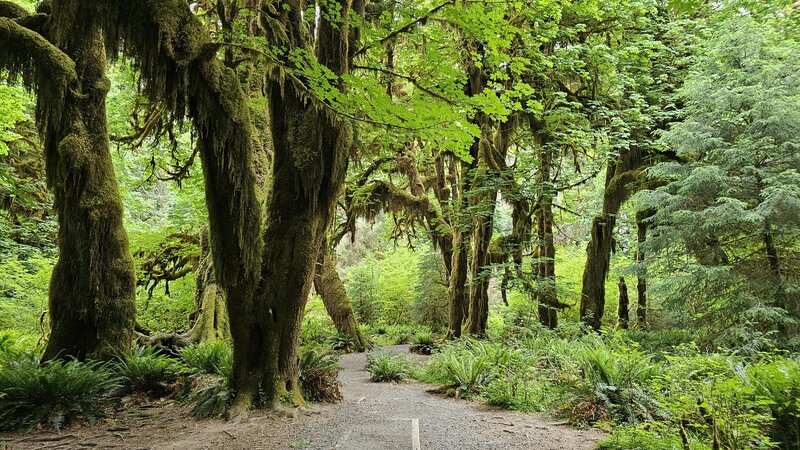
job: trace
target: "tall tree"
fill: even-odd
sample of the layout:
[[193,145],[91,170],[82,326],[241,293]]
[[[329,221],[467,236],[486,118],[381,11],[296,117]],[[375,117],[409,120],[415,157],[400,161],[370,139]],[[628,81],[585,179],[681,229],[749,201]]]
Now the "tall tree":
[[797,240],[800,209],[800,162],[797,137],[800,86],[796,77],[800,47],[775,16],[762,23],[757,18],[730,11],[726,19],[706,41],[694,69],[679,93],[685,104],[683,121],[671,127],[661,142],[680,159],[655,165],[650,174],[665,185],[642,194],[637,200],[641,208],[655,210],[646,247],[649,272],[666,270],[671,274],[657,284],[660,295],[684,325],[701,331],[704,343],[735,345],[752,351],[760,346],[784,345],[800,316],[797,307]]
[[122,206],[109,151],[105,101],[109,86],[106,70],[106,53],[103,17],[90,2],[57,2],[30,17],[23,9],[2,1],[0,24],[0,66],[17,76],[37,94],[37,123],[43,140],[48,184],[55,197],[54,205],[59,221],[59,258],[51,277],[49,310],[52,331],[42,359],[102,357],[130,350],[135,319],[135,273],[126,233],[122,224]]

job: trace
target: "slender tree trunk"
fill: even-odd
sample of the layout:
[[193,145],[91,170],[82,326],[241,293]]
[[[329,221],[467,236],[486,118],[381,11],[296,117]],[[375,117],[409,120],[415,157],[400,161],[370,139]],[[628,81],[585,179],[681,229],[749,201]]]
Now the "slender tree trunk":
[[624,277],[620,277],[618,286],[619,290],[618,317],[618,327],[622,329],[628,329],[629,325],[629,302],[628,289]]
[[[775,296],[774,305],[778,308],[788,311],[787,298],[787,292],[781,267],[781,263],[777,249],[775,245],[771,224],[767,221],[764,225],[763,238],[769,266],[769,271],[773,280],[775,292]],[[786,336],[787,328],[784,322],[778,323],[778,329],[781,334]]]
[[[123,227],[123,209],[109,150],[105,100],[110,84],[106,74],[106,55],[102,30],[99,24],[90,22],[70,32],[82,34],[80,39],[69,38],[63,51],[73,59],[78,76],[77,85],[66,92],[64,97],[45,100],[40,93],[38,107],[40,116],[53,111],[57,103],[62,117],[43,116],[46,167],[48,184],[55,197],[54,207],[58,215],[59,227],[59,257],[52,275],[49,292],[49,309],[51,333],[42,359],[66,358],[109,357],[116,353],[129,351],[134,334],[135,314],[135,273],[126,233]],[[69,13],[54,7],[53,14]]]
[[346,335],[351,339],[357,351],[362,352],[370,348],[370,344],[359,328],[344,285],[337,271],[335,261],[335,254],[327,244],[319,253],[314,276],[314,288],[320,296],[327,311],[332,320],[337,331]]
[[538,208],[536,212],[537,228],[537,283],[536,298],[538,302],[538,309],[540,324],[550,328],[556,328],[558,324],[558,319],[557,315],[559,302],[557,297],[555,273],[555,257],[556,253],[553,230],[553,215],[552,206],[553,198],[551,174],[553,153],[551,149],[544,147],[541,152],[538,180],[540,192]]
[[[465,211],[469,205],[468,192],[471,187],[471,173],[477,165],[478,147],[479,143],[477,139],[471,147],[472,162],[468,164],[464,162],[460,162],[460,179],[461,183],[454,186],[453,197],[454,208],[451,214],[451,225],[453,237],[452,242],[452,254],[448,295],[449,316],[448,339],[454,339],[461,337],[463,325],[468,317],[470,304],[467,284],[469,269],[468,252],[469,248],[469,221],[465,216]],[[451,172],[457,170],[451,167]]]
[[645,267],[645,254],[643,247],[647,237],[647,226],[646,219],[653,215],[653,211],[640,211],[636,213],[637,236],[637,250],[636,259],[639,266],[639,273],[637,277],[637,322],[639,329],[647,329],[648,306],[647,297],[647,288],[646,273],[642,272],[647,269]]
[[453,339],[461,337],[464,320],[466,316],[468,305],[466,287],[468,267],[467,254],[467,247],[463,240],[465,234],[460,230],[455,230],[454,235],[451,268],[448,293],[449,303],[449,323],[448,338]]
[[489,247],[493,233],[494,217],[494,209],[497,199],[497,192],[493,191],[480,200],[480,204],[485,208],[492,208],[491,212],[478,215],[473,224],[470,289],[469,333],[475,336],[485,336],[487,327],[489,302],[488,291],[490,279],[490,262]]

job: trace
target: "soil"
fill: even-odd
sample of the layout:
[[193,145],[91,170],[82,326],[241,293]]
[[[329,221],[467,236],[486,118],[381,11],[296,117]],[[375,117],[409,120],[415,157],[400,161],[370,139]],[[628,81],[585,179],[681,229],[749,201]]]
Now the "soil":
[[[255,412],[247,419],[239,422],[227,422],[220,420],[199,420],[192,418],[187,407],[173,401],[136,405],[126,405],[102,422],[68,428],[59,432],[41,431],[25,434],[0,434],[0,449],[287,449],[406,450],[435,449],[439,450],[496,449],[578,450],[594,448],[598,440],[605,436],[599,431],[574,429],[541,416],[496,409],[474,402],[443,397],[429,392],[431,386],[415,382],[398,383],[372,383],[365,371],[366,359],[365,354],[348,354],[341,357],[342,371],[339,376],[344,400],[337,404],[316,405],[279,415]],[[419,360],[427,357],[408,353],[408,346],[392,346],[384,349],[404,353]]]

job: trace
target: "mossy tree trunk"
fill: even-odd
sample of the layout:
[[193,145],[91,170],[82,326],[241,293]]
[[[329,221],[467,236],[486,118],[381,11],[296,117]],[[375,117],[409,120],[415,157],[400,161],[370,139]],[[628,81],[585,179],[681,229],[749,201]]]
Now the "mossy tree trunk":
[[[213,258],[217,279],[225,291],[234,352],[233,381],[236,392],[230,415],[244,414],[259,393],[268,405],[287,398],[299,403],[297,347],[300,323],[310,288],[316,259],[343,178],[351,139],[350,126],[337,122],[281,73],[269,73],[267,84],[273,152],[263,215],[255,178],[251,130],[246,99],[236,73],[217,60],[206,31],[184,4],[157,4],[139,1],[117,5],[120,16],[125,18],[119,34],[126,40],[122,48],[139,62],[150,93],[180,112],[184,94],[188,99],[188,111],[195,124],[204,170]],[[346,70],[349,30],[346,22],[335,27],[322,18],[315,41],[303,18],[303,2],[291,1],[280,9],[281,37],[275,44],[294,49],[314,49],[318,60],[339,75]],[[340,10],[324,17],[349,17],[349,2],[325,5]],[[274,23],[275,17],[263,23]]]
[[448,333],[448,339],[455,339],[461,337],[463,324],[467,316],[468,308],[468,299],[466,287],[468,271],[468,262],[467,257],[468,243],[464,241],[465,235],[464,230],[454,230],[453,241],[453,248],[451,260],[451,267],[448,292],[448,306],[449,310]]
[[488,292],[491,275],[490,255],[489,248],[493,234],[494,222],[494,210],[497,200],[497,191],[480,195],[477,204],[482,210],[473,221],[472,236],[471,264],[469,292],[469,323],[468,328],[470,335],[479,336],[485,336],[488,320],[489,298]]
[[618,327],[622,329],[628,329],[629,325],[629,300],[628,289],[624,277],[620,277],[618,285],[619,292],[618,313]]
[[[233,365],[237,391],[232,408],[233,415],[247,409],[259,392],[268,405],[283,400],[300,402],[298,350],[300,327],[305,306],[311,287],[318,252],[323,244],[343,181],[353,137],[351,125],[335,118],[325,108],[313,104],[308,95],[291,81],[273,77],[267,85],[273,148],[273,156],[265,214],[264,247],[258,302],[245,309],[230,309],[233,339],[243,351],[239,364]],[[349,27],[350,1],[332,2],[324,5],[319,23],[315,41],[303,18],[303,2],[293,1],[280,14],[287,41],[275,42],[293,49],[314,49],[316,60],[337,75],[344,75],[349,69],[350,39],[355,37]],[[342,17],[342,23],[331,24],[328,17]],[[234,314],[244,323],[234,328]]]
[[354,345],[356,351],[362,352],[372,347],[359,328],[344,285],[336,268],[335,252],[331,250],[329,245],[325,244],[319,254],[314,276],[314,288],[321,297],[326,310],[331,318],[337,331],[348,336]]
[[0,18],[0,66],[20,75],[37,93],[37,121],[43,138],[48,186],[54,194],[54,208],[58,216],[59,228],[58,237],[59,257],[52,274],[49,293],[50,336],[42,360],[72,357],[80,359],[109,357],[116,353],[129,351],[134,335],[135,313],[135,270],[122,220],[123,210],[109,150],[105,100],[110,84],[106,74],[106,56],[102,23],[89,5],[55,3],[47,19],[38,18],[42,28],[36,31],[24,27],[25,19],[17,9],[14,18]]
[[208,229],[204,227],[200,233],[200,244],[201,252],[195,273],[196,281],[195,294],[196,316],[188,334],[189,341],[195,343],[222,339],[226,340],[230,339],[230,329],[224,292],[217,282],[210,247]]
[[623,204],[636,188],[634,184],[641,176],[640,169],[643,163],[641,151],[634,146],[622,153],[618,159],[609,161],[606,171],[605,187],[601,214],[595,217],[592,222],[590,240],[587,246],[587,257],[583,273],[580,309],[580,317],[583,322],[594,330],[600,330],[605,306],[605,282],[609,273],[610,261],[613,245],[613,233],[617,216]]
[[639,273],[637,277],[637,325],[641,330],[647,327],[648,306],[647,295],[647,287],[644,246],[647,238],[647,219],[653,215],[654,211],[646,210],[648,211],[638,211],[636,214],[637,238],[637,247],[636,260],[639,267]]
[[541,148],[537,181],[539,191],[536,212],[536,235],[537,239],[536,256],[537,281],[536,298],[538,302],[538,313],[540,323],[549,328],[556,328],[558,324],[558,301],[556,288],[555,269],[555,261],[556,251],[553,230],[553,199],[554,195],[552,175],[553,167],[553,150],[544,141]]
[[491,277],[491,265],[494,258],[490,251],[494,225],[494,217],[507,151],[514,128],[514,121],[495,123],[480,113],[476,121],[481,124],[482,134],[477,144],[477,165],[469,188],[474,192],[468,193],[473,218],[472,227],[472,242],[470,292],[469,333],[476,336],[485,336],[488,320],[489,298],[489,285]]

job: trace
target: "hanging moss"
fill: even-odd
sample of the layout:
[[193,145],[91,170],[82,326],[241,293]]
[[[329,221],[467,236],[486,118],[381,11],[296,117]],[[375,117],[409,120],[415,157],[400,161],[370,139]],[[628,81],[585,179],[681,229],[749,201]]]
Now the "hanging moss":
[[37,124],[43,135],[48,124],[60,124],[64,100],[71,90],[76,90],[78,79],[74,61],[60,49],[52,44],[41,35],[22,26],[13,20],[0,17],[0,67],[8,72],[12,79],[20,79],[27,88],[37,93]]

